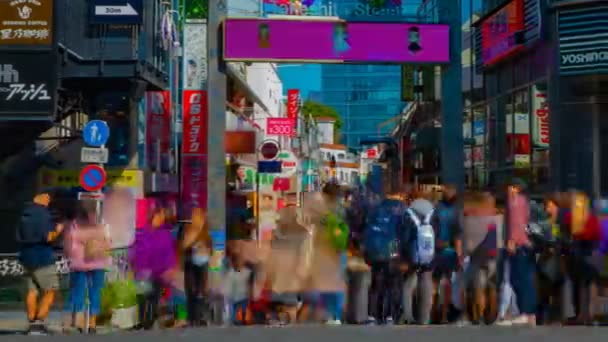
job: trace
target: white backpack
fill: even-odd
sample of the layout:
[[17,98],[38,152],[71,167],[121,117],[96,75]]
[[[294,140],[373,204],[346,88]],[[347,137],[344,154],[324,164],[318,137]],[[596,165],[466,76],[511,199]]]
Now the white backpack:
[[414,211],[407,209],[408,213],[415,224],[417,228],[417,233],[416,242],[414,246],[414,262],[418,265],[429,265],[433,260],[435,253],[435,233],[431,224],[431,220],[433,215],[433,210],[428,213],[422,223]]

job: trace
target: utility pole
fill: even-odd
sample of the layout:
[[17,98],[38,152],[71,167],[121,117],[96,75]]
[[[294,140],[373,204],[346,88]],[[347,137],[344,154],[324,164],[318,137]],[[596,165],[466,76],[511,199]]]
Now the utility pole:
[[454,184],[460,191],[464,191],[464,144],[462,132],[463,118],[462,73],[461,55],[462,51],[461,42],[462,29],[461,14],[461,0],[436,0],[439,4],[438,8],[440,23],[449,24],[450,34],[449,40],[450,48],[450,64],[442,67],[441,72],[441,100],[442,104],[441,123],[442,127],[440,131],[441,141],[440,149],[441,153],[441,183],[446,184]]
[[[207,215],[213,247],[213,254],[210,261],[209,276],[210,287],[213,292],[220,290],[222,281],[222,268],[226,243],[226,169],[224,144],[226,123],[226,77],[223,72],[221,51],[220,47],[222,43],[219,32],[223,21],[227,15],[227,0],[209,0],[208,5],[207,32],[207,49],[208,71],[207,87],[208,101],[208,123],[207,140],[208,144],[207,175],[207,200],[208,206]],[[225,321],[226,312],[222,301],[213,302],[213,323],[220,324]]]
[[208,154],[208,178],[207,182],[208,200],[208,212],[209,226],[212,231],[214,249],[223,251],[225,246],[226,206],[226,175],[224,141],[226,122],[226,77],[222,70],[221,42],[219,32],[221,25],[227,14],[226,0],[210,0],[208,14],[207,46],[208,50],[208,132],[207,136],[209,149]]

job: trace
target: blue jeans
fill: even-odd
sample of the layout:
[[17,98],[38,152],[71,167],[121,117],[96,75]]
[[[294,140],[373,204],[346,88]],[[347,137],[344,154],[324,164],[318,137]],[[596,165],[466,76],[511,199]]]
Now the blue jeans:
[[71,280],[71,298],[74,312],[81,313],[85,311],[85,301],[88,294],[90,306],[90,315],[99,315],[101,308],[101,292],[105,282],[105,270],[93,270],[91,271],[76,271],[71,273],[70,282]]
[[320,294],[320,299],[324,306],[328,314],[330,319],[339,320],[341,321],[343,312],[345,299],[344,297],[344,293],[340,292],[325,292]]
[[519,247],[514,255],[510,256],[510,278],[511,284],[516,295],[517,305],[521,314],[526,314],[528,315],[535,314],[537,309],[537,298],[535,284],[535,261],[533,252],[527,248]]

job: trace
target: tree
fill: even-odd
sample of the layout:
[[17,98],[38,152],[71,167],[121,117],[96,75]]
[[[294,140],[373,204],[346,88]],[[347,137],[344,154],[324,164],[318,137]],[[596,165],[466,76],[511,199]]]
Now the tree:
[[333,107],[329,106],[313,101],[308,100],[304,102],[301,112],[308,121],[309,115],[313,118],[326,117],[335,119],[334,127],[336,132],[340,129],[342,125],[342,121],[339,113]]

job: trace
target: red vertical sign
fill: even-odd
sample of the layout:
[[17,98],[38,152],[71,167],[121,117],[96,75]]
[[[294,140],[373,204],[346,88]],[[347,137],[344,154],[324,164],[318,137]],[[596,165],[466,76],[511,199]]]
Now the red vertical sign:
[[207,115],[208,109],[208,105],[207,92],[199,90],[185,90],[183,93],[183,137],[182,150],[183,154],[207,154],[207,137],[208,119]]
[[292,120],[292,135],[295,135],[297,132],[297,123],[299,107],[300,95],[300,91],[297,89],[289,89],[287,95],[287,117]]
[[189,219],[193,208],[207,209],[207,160],[208,146],[207,142],[208,130],[208,105],[207,92],[200,90],[185,90],[183,93],[183,129],[182,152],[182,189],[183,217]]
[[[171,130],[171,100],[169,91],[152,91],[146,93],[146,157],[147,165],[152,169],[157,170],[168,169],[169,163],[170,142]],[[160,154],[161,166],[156,165],[158,160],[158,154]]]

